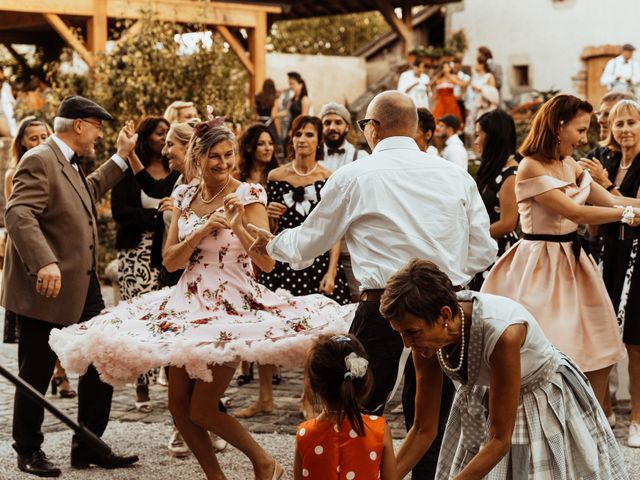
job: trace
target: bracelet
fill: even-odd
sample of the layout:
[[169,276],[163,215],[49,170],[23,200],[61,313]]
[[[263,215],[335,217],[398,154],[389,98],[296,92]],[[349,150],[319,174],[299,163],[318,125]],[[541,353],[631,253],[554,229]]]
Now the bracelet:
[[635,217],[635,211],[633,207],[631,206],[625,206],[623,210],[622,216],[620,222],[626,224],[631,225],[634,223]]
[[609,192],[610,192],[615,189],[618,189],[619,187],[613,183],[605,189]]

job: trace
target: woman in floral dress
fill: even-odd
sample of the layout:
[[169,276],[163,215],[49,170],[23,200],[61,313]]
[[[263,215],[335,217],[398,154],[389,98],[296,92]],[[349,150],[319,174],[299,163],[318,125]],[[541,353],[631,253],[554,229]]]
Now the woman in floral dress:
[[66,328],[52,333],[50,343],[70,371],[80,372],[92,362],[106,381],[116,384],[132,381],[141,373],[159,365],[170,365],[169,390],[169,407],[178,428],[209,479],[224,477],[211,446],[208,430],[214,432],[247,455],[252,462],[256,480],[279,479],[283,470],[234,418],[210,407],[222,396],[233,376],[238,362],[243,360],[299,366],[312,341],[322,332],[347,332],[349,311],[323,295],[315,295],[286,299],[270,291],[253,280],[251,261],[267,272],[273,268],[273,261],[265,255],[247,251],[254,240],[245,227],[248,222],[265,228],[268,222],[265,206],[266,194],[261,186],[242,183],[231,177],[236,155],[235,138],[221,120],[216,119],[197,125],[190,143],[187,161],[188,169],[202,180],[200,185],[178,187],[174,193],[176,207],[169,231],[164,257],[164,266],[171,271],[187,266],[176,287],[148,294],[104,312],[79,328]]

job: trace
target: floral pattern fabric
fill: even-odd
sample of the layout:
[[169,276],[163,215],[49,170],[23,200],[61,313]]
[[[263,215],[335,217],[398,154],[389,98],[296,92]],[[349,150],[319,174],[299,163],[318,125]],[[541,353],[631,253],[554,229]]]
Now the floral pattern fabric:
[[[320,333],[347,332],[354,307],[342,307],[327,297],[316,294],[297,297],[271,291],[254,280],[250,257],[231,229],[217,231],[201,241],[191,256],[183,274],[176,286],[147,294],[113,307],[88,322],[55,331],[51,336],[50,343],[69,372],[82,372],[92,362],[104,380],[116,385],[131,382],[141,373],[160,365],[185,366],[192,377],[211,380],[210,366],[243,360],[291,366],[300,365],[312,341]],[[181,212],[178,224],[180,241],[207,221],[208,215],[199,218],[190,207],[198,186],[182,185],[174,190],[174,199]],[[245,205],[258,202],[266,204],[266,193],[260,185],[243,183],[236,192]]]

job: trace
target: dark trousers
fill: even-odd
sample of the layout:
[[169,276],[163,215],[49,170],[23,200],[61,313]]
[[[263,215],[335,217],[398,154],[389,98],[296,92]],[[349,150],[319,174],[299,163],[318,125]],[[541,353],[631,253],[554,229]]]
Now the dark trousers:
[[[369,365],[374,377],[374,386],[372,394],[365,407],[372,413],[382,415],[386,401],[394,386],[397,377],[399,361],[403,348],[403,343],[400,335],[392,329],[388,321],[383,318],[379,311],[380,305],[378,301],[360,302],[350,329],[350,333],[354,334],[364,346],[369,358]],[[425,455],[412,470],[412,478],[416,480],[429,480],[434,479],[444,430],[453,398],[454,390],[453,384],[445,376],[442,395],[439,428],[438,434],[432,445]],[[415,394],[416,388],[415,371],[409,358],[405,372],[404,384],[402,400],[406,427],[410,428],[413,422],[415,407]]]
[[[49,334],[53,328],[62,328],[58,325],[24,316],[18,315],[20,326],[20,335],[18,351],[19,376],[30,384],[40,393],[45,394],[52,376],[56,360],[55,354],[49,346]],[[113,388],[101,381],[95,368],[91,365],[85,374],[80,377],[78,388],[78,422],[100,437],[106,428],[109,418]],[[14,448],[18,454],[27,454],[39,449],[44,438],[41,428],[45,409],[32,401],[17,388],[14,403],[13,428]],[[98,314],[104,307],[98,279],[94,272],[91,277],[84,308],[79,322],[87,321]],[[74,435],[73,444],[75,448],[83,448]]]

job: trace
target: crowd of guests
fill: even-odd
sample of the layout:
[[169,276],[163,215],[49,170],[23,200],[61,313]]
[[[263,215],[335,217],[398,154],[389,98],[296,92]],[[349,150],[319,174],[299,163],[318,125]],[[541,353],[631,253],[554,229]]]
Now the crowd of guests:
[[[640,200],[640,105],[630,93],[610,92],[597,109],[602,144],[578,162],[571,157],[586,143],[593,106],[575,97],[561,94],[545,103],[535,117],[526,140],[518,147],[514,120],[497,106],[499,82],[489,49],[480,48],[473,78],[464,75],[458,62],[446,62],[430,82],[420,61],[401,77],[398,89],[377,95],[358,124],[371,150],[370,155],[347,140],[353,121],[346,106],[329,102],[314,117],[305,82],[297,72],[288,73],[290,89],[279,94],[270,80],[255,98],[257,120],[236,139],[222,117],[203,119],[191,101],[174,102],[160,115],[125,124],[118,136],[117,153],[95,173],[85,177],[78,157],[89,155],[111,115],[92,102],[77,96],[63,100],[53,129],[35,117],[21,120],[14,140],[13,163],[5,178],[9,242],[2,301],[7,310],[4,341],[19,342],[20,375],[43,392],[50,383],[65,396],[76,396],[55,353],[71,371],[82,371],[79,418],[99,436],[106,426],[111,395],[107,384],[135,383],[135,409],[150,412],[149,386],[168,365],[169,407],[175,424],[167,447],[174,456],[194,454],[208,478],[223,478],[215,453],[230,443],[250,458],[257,479],[280,479],[284,470],[226,410],[220,401],[242,360],[241,384],[251,381],[252,362],[259,371],[260,397],[234,415],[243,418],[273,411],[278,366],[306,363],[301,405],[306,421],[297,429],[294,478],[322,478],[327,469],[346,469],[346,478],[433,478],[511,478],[508,472],[520,465],[532,475],[628,479],[614,436],[610,370],[628,352],[632,411],[627,445],[640,448],[640,346],[636,299]],[[62,195],[48,164],[57,161],[88,207],[81,215],[90,252],[81,267],[69,267],[56,239],[63,234],[46,227],[56,221],[46,206]],[[95,212],[90,206],[111,187],[111,209],[117,226],[118,276],[123,303],[104,313],[95,270]],[[19,469],[38,476],[61,474],[40,449],[42,409],[16,393],[14,432]],[[396,456],[382,413],[404,373],[403,404],[408,434]],[[138,457],[95,456],[75,438],[72,466],[125,467]],[[459,135],[470,118],[480,167],[474,180],[466,173],[468,155]],[[73,298],[63,288],[69,269],[82,271],[88,298]],[[38,301],[26,306],[15,285],[35,289]],[[102,408],[87,414],[88,401],[102,394]],[[56,301],[76,303],[79,322]],[[444,140],[443,160],[431,144],[437,135]],[[429,92],[438,92],[433,115],[428,108]],[[587,239],[577,234],[580,225],[589,225]],[[474,94],[471,104],[460,96],[465,90]],[[455,394],[452,380],[462,384]]]

